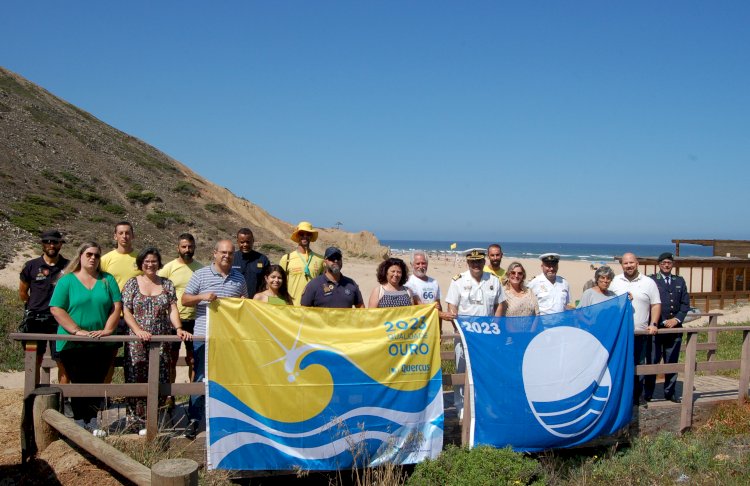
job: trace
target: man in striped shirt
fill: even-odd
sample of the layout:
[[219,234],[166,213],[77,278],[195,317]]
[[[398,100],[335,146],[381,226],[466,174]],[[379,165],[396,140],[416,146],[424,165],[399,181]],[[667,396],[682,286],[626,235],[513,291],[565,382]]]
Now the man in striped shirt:
[[[238,271],[232,268],[234,245],[230,240],[221,240],[215,244],[213,263],[194,272],[185,289],[182,299],[182,305],[188,307],[196,307],[196,314],[194,336],[206,337],[206,326],[208,306],[214,301],[222,298],[237,297],[248,298],[248,292],[244,276]],[[184,433],[185,437],[192,438],[196,436],[200,423],[204,416],[205,396],[192,396],[190,402],[188,413],[190,421]],[[205,375],[205,342],[194,342],[194,382],[203,382]]]

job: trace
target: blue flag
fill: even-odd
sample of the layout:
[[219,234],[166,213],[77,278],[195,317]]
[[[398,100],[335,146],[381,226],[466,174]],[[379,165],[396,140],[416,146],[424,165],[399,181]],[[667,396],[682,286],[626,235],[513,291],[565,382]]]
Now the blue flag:
[[511,446],[518,451],[537,451],[581,445],[599,436],[613,434],[631,421],[634,372],[633,353],[633,311],[626,294],[589,307],[545,316],[500,318],[460,316],[456,319],[467,349],[467,379],[473,391],[470,445]]

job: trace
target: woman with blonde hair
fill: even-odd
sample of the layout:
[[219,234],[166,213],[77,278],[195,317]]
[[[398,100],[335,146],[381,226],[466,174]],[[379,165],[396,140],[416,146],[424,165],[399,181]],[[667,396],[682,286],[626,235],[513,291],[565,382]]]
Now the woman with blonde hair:
[[507,299],[502,304],[505,309],[504,315],[507,317],[539,315],[539,309],[538,302],[534,293],[525,285],[526,272],[522,264],[518,262],[514,262],[510,264],[502,281]]
[[[50,310],[58,323],[58,334],[95,338],[111,335],[116,330],[122,307],[120,290],[113,276],[100,270],[101,248],[99,244],[92,241],[79,246],[76,257],[72,259],[56,286],[50,302]],[[112,355],[112,346],[107,344],[70,341],[57,341],[57,347],[71,383],[103,383],[109,369]],[[71,406],[75,420],[82,421],[83,425],[99,437],[106,434],[94,423],[100,398],[96,397],[72,397]]]

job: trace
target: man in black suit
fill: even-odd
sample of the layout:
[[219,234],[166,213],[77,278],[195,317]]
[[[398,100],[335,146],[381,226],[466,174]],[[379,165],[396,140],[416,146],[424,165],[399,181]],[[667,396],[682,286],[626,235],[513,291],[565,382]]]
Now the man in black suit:
[[[674,259],[672,253],[666,252],[659,255],[658,262],[660,271],[650,276],[656,283],[662,300],[660,321],[658,327],[662,329],[677,328],[681,327],[690,308],[690,300],[685,280],[681,276],[672,274]],[[665,334],[657,333],[652,339],[649,364],[657,364],[663,358],[665,364],[678,362],[682,338],[682,334]],[[675,393],[677,378],[677,374],[665,374],[664,391],[665,399],[679,404],[681,400]],[[653,395],[655,384],[656,375],[647,375],[644,384],[644,397],[649,401]]]

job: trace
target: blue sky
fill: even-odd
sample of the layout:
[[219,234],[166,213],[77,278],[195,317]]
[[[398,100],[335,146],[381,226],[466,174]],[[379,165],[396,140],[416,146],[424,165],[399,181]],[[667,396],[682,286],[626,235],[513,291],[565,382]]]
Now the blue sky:
[[336,2],[332,1],[244,2],[13,2],[4,3],[0,26],[0,63],[106,122],[157,147],[209,179],[292,223],[306,219],[321,227],[341,223],[349,231],[370,230],[383,239],[407,239],[659,243],[675,238],[749,238],[747,191],[750,166],[750,2],[637,1],[633,2]]

